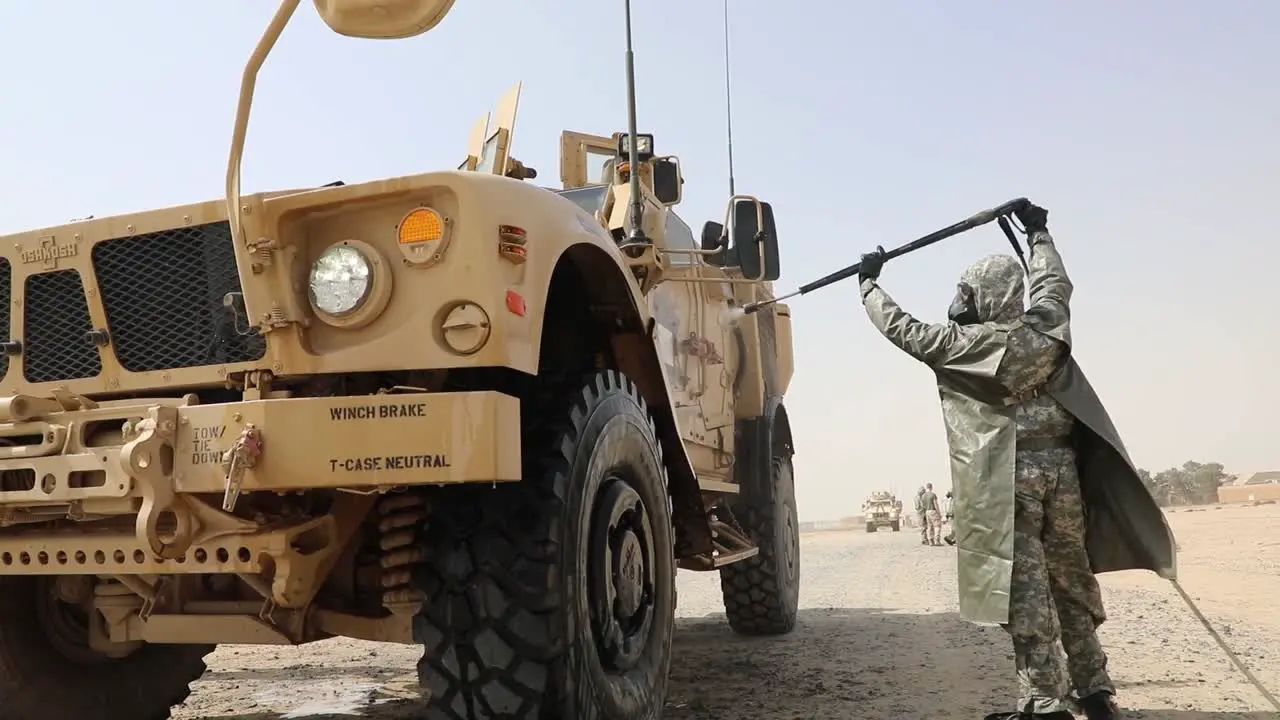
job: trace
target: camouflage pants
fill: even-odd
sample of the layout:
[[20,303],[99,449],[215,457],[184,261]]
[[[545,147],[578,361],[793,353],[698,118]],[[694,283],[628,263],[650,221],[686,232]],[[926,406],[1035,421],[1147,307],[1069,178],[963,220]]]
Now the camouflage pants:
[[941,536],[942,518],[940,513],[936,511],[930,511],[926,513],[926,540],[931,543],[937,543],[941,542]]
[[1106,668],[1108,660],[1097,638],[1096,627],[1106,620],[1100,591],[1084,546],[1085,523],[1074,449],[1018,451],[1015,463],[1015,530],[1010,599],[1010,621],[1006,628],[1012,636],[1020,694],[1017,710],[1024,712],[1046,713],[1069,709],[1063,699],[1068,694],[1062,659],[1058,649],[1059,639],[1066,652],[1066,675],[1079,698],[1100,691],[1116,692]]
[[922,542],[928,542],[928,523],[926,513],[920,510],[917,514],[920,525]]

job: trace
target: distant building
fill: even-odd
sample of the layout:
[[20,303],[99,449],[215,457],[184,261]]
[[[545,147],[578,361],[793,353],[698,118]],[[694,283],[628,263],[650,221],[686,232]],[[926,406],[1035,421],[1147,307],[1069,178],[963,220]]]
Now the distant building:
[[1280,470],[1240,474],[1233,480],[1219,487],[1218,492],[1218,502],[1223,503],[1237,503],[1259,501],[1263,500],[1280,501]]
[[830,531],[845,529],[842,520],[829,520],[825,521],[809,521],[799,523],[799,532],[804,533]]
[[836,520],[812,521],[804,521],[799,523],[799,532],[805,533],[849,530],[855,528],[861,528],[863,523],[863,515],[846,517]]

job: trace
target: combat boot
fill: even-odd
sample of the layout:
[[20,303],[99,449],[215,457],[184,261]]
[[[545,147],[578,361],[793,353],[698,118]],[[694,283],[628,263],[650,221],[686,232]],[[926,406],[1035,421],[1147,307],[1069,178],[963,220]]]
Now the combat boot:
[[1088,720],[1120,720],[1123,716],[1112,694],[1104,690],[1079,699],[1077,703]]

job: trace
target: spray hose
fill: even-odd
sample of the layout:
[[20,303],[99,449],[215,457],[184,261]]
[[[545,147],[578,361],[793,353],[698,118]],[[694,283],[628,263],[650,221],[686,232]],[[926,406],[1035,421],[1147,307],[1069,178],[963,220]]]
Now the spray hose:
[[1217,643],[1236,668],[1242,672],[1248,681],[1268,702],[1276,711],[1280,712],[1280,702],[1245,665],[1198,608],[1192,599],[1177,580],[1171,579],[1171,583],[1193,614]]

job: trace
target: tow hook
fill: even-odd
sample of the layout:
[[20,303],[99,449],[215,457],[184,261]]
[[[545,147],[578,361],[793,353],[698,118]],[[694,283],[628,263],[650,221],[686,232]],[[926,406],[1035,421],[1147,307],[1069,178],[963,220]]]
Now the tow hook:
[[225,487],[222,507],[225,512],[233,512],[241,490],[245,471],[255,466],[263,448],[261,433],[254,424],[248,423],[233,444],[222,456],[222,466],[225,473]]

